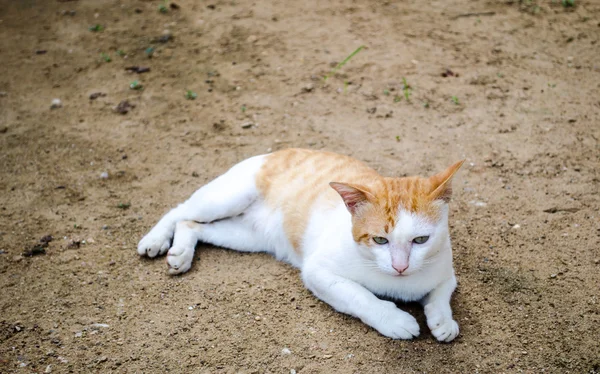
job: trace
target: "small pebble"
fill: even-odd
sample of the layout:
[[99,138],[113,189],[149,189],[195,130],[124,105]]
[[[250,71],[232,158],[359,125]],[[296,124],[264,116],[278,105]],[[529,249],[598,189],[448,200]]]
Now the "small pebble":
[[53,109],[61,108],[62,107],[62,103],[60,99],[56,98],[52,100],[50,108]]
[[513,229],[519,229],[521,226],[518,224],[514,224],[516,225],[512,226]]
[[284,355],[290,355],[292,353],[290,349],[286,347],[287,348],[283,348],[281,352]]
[[557,276],[557,274],[552,274],[551,273],[550,278],[556,278]]
[[257,316],[254,318],[256,321],[260,321],[261,319],[261,317],[259,316]]
[[45,369],[44,373],[52,373],[52,367],[51,365],[47,365]]
[[100,178],[103,179],[108,179],[109,177],[109,176],[108,172],[103,172],[100,174]]
[[313,83],[310,83],[306,85],[302,88],[303,92],[310,92],[314,90],[315,86]]
[[290,372],[290,374],[296,374],[297,373],[295,369],[291,369]]

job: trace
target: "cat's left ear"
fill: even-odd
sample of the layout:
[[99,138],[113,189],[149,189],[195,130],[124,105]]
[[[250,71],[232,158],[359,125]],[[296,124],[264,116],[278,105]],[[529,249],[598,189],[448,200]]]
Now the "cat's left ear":
[[461,167],[465,160],[461,160],[452,165],[445,170],[429,178],[430,182],[432,186],[432,192],[430,192],[429,197],[433,200],[442,200],[446,202],[450,201],[452,194],[451,180],[453,176],[459,169]]

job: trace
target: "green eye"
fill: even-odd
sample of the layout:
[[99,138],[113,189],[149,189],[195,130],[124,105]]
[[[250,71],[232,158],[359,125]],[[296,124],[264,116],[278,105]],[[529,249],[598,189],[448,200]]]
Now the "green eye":
[[385,238],[381,237],[373,237],[373,241],[378,244],[381,245],[387,244],[388,242],[389,241]]
[[413,239],[413,243],[418,244],[422,244],[428,241],[429,237],[430,236],[421,236]]

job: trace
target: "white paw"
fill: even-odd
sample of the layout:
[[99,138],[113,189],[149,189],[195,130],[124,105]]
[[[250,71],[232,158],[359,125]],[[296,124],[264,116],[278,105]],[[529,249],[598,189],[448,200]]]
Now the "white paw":
[[191,267],[194,255],[194,248],[184,247],[173,247],[168,251],[167,258],[167,263],[169,267],[168,273],[173,275],[187,272]]
[[425,312],[428,326],[436,339],[441,342],[449,342],[455,339],[459,333],[459,327],[456,321],[453,320],[451,314],[445,312],[443,308],[436,307],[436,304],[430,304],[425,306]]
[[162,255],[169,249],[171,240],[171,236],[168,232],[166,233],[161,231],[154,228],[147,235],[142,238],[138,245],[137,251],[140,256],[147,256],[151,258],[155,257],[158,255]]
[[390,308],[388,308],[382,313],[376,326],[373,326],[382,334],[393,339],[405,339],[407,340],[419,336],[420,328],[415,318],[411,315],[399,309],[395,305]]

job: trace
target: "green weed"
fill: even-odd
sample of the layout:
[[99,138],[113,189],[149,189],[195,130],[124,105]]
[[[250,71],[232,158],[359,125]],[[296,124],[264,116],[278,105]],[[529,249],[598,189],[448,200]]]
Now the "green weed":
[[169,9],[167,0],[166,0],[162,2],[164,3],[160,5],[159,5],[158,9],[160,13],[166,14],[167,12],[168,14]]
[[402,88],[405,99],[409,102],[410,102],[410,97],[412,93],[412,89],[410,85],[408,83],[405,77],[402,78],[403,82],[403,88]]
[[195,100],[197,98],[197,94],[194,92],[190,90],[187,90],[185,94],[185,98],[189,100]]
[[104,27],[102,25],[98,24],[91,26],[88,29],[93,32],[100,32],[104,30]]
[[117,206],[117,208],[125,210],[130,208],[131,204],[131,203],[127,202],[129,203],[119,203]]
[[352,58],[364,48],[366,47],[364,46],[360,46],[353,52],[335,67],[333,68],[329,74],[324,77],[325,81],[339,69],[342,67]]
[[137,90],[141,90],[143,89],[143,85],[136,80],[130,83],[130,89]]

